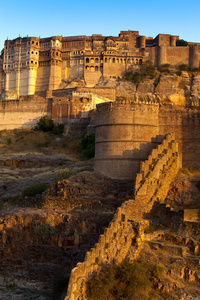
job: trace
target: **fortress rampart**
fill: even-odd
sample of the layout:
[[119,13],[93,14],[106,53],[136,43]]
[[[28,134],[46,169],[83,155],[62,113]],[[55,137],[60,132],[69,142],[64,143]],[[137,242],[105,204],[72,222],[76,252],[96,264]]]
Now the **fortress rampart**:
[[[141,165],[140,173],[137,175],[135,187],[135,199],[124,202],[122,206],[118,209],[113,219],[100,237],[98,242],[86,255],[83,263],[78,263],[76,267],[72,270],[68,287],[68,291],[65,300],[87,300],[86,289],[87,280],[95,273],[100,271],[103,264],[110,263],[114,263],[119,264],[127,255],[130,248],[133,247],[135,251],[134,258],[135,260],[137,258],[143,238],[143,234],[146,223],[142,219],[146,214],[150,212],[155,201],[163,201],[167,194],[171,181],[173,180],[181,166],[181,157],[178,151],[178,145],[173,134],[167,135],[162,144],[152,151],[147,161],[143,162]],[[138,223],[138,226],[135,227],[134,223]]]
[[111,103],[101,104],[97,106],[96,121],[95,161],[95,170],[100,173],[111,178],[122,179],[134,179],[139,170],[140,162],[145,160],[153,149],[161,142],[162,136],[170,132],[174,132],[179,145],[179,151],[183,153],[183,166],[191,168],[194,167],[200,167],[200,113],[199,109],[194,109],[182,108],[177,109],[166,106],[159,107],[159,104],[154,101],[147,101],[131,101],[133,102],[118,101]]
[[159,106],[157,102],[140,101],[136,101],[132,103],[117,101],[115,102],[107,103],[97,106],[95,139],[95,170],[106,176],[121,179],[131,179],[135,177],[137,172],[139,172],[140,162],[146,159],[150,153],[152,149],[156,147],[160,140],[155,138],[159,134],[158,119],[158,112]]
[[71,120],[83,118],[87,119],[91,111],[96,108],[96,104],[98,104],[106,101],[110,103],[110,99],[101,96],[90,92],[91,91],[83,90],[78,91],[74,90],[64,94],[60,93],[60,96],[54,96],[51,98],[42,97],[37,95],[21,96],[17,100],[16,93],[10,93],[12,100],[0,100],[0,130],[8,129],[27,128],[33,128],[37,123],[37,122],[42,116],[47,115],[53,119],[57,123],[63,123]]

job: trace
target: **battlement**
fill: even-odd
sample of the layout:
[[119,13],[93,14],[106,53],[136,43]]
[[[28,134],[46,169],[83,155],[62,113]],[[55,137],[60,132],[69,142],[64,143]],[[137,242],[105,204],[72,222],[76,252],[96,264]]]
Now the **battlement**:
[[[101,112],[105,111],[120,110],[129,110],[131,111],[137,109],[146,109],[150,110],[152,106],[153,110],[154,109],[156,108],[159,109],[159,104],[156,100],[152,100],[148,99],[149,100],[144,99],[138,100],[136,97],[136,99],[129,101],[131,100],[118,100],[114,102],[104,103],[97,105],[97,111]],[[146,106],[148,107],[145,107]]]
[[134,248],[134,259],[137,259],[142,243],[144,230],[148,222],[142,219],[145,215],[150,212],[155,202],[159,199],[164,200],[169,189],[169,185],[176,175],[181,165],[179,153],[177,151],[177,144],[174,134],[168,134],[161,145],[152,151],[146,162],[142,164],[140,172],[137,176],[135,188],[135,199],[124,202],[121,207],[118,208],[112,220],[109,225],[100,236],[97,244],[90,251],[86,253],[85,259],[83,263],[78,263],[76,267],[72,270],[69,282],[67,295],[65,300],[85,299],[86,299],[86,285],[87,281],[94,273],[98,273],[101,269],[102,265],[112,263],[119,264],[126,256],[130,247]]

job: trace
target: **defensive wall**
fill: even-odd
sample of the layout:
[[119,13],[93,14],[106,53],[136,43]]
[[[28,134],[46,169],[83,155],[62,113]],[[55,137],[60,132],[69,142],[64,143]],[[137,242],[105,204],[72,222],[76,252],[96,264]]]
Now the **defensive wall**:
[[155,137],[159,134],[158,117],[159,104],[155,102],[141,101],[128,102],[116,101],[117,102],[106,103],[97,106],[96,119],[95,144],[95,170],[103,175],[119,179],[134,179],[140,167],[140,162],[146,159],[150,153],[152,149],[156,147],[160,141]]
[[164,135],[170,132],[174,132],[179,145],[179,150],[183,156],[183,167],[194,168],[200,168],[200,110],[195,108],[194,109],[184,108],[177,108],[165,105],[161,106],[155,101],[146,100],[142,101],[131,101],[133,102],[123,101],[117,101],[113,103],[104,103],[97,106],[96,119],[95,161],[95,170],[100,173],[111,178],[122,179],[134,179],[139,170],[140,162],[146,160],[152,149],[160,143],[160,136]]
[[68,291],[65,300],[87,300],[86,289],[86,285],[87,281],[94,273],[98,273],[101,269],[102,265],[109,263],[119,264],[127,255],[132,246],[134,250],[134,255],[133,259],[137,258],[142,244],[144,228],[148,225],[148,221],[142,220],[150,213],[155,201],[163,201],[165,198],[169,189],[169,185],[173,180],[181,166],[181,156],[178,152],[178,145],[173,134],[169,134],[165,138],[162,144],[152,151],[147,160],[141,164],[140,172],[137,176],[135,186],[135,199],[124,202],[122,206],[118,209],[108,227],[100,237],[98,243],[90,251],[86,253],[85,259],[83,263],[78,263],[76,267],[72,270],[68,287]]
[[63,123],[71,120],[83,118],[88,118],[91,111],[95,109],[97,104],[108,101],[109,103],[110,99],[87,91],[71,91],[67,93],[65,89],[65,94],[59,97],[54,96],[49,98],[42,97],[37,95],[25,96],[20,96],[18,100],[15,92],[6,92],[1,99],[5,98],[8,93],[10,97],[10,100],[0,100],[0,130],[8,129],[27,128],[33,128],[37,123],[37,122],[42,116],[47,115],[53,119],[57,123]]

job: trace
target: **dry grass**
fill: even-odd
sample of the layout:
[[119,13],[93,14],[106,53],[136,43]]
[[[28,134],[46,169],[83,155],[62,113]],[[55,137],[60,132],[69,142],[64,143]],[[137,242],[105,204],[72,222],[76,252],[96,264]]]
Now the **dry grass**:
[[0,154],[9,153],[16,153],[37,152],[41,153],[54,154],[65,155],[75,157],[79,157],[80,155],[76,150],[81,140],[76,138],[71,139],[60,136],[61,141],[56,141],[57,136],[51,133],[47,132],[35,131],[28,129],[16,129],[14,130],[6,130],[0,131]]

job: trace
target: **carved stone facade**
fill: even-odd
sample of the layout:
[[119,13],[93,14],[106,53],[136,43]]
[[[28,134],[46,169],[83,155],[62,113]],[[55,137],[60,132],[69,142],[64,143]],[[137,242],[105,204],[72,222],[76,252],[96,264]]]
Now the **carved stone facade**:
[[191,43],[186,47],[176,47],[176,41],[179,37],[166,34],[159,34],[156,38],[140,36],[138,31],[132,31],[121,31],[118,37],[113,37],[99,35],[63,37],[64,36],[53,36],[49,38],[26,37],[24,38],[19,37],[13,40],[6,40],[0,58],[0,93],[7,91],[16,91],[18,95],[31,95],[43,91],[54,90],[60,88],[62,83],[70,79],[77,78],[84,78],[85,82],[88,87],[92,87],[97,83],[101,76],[117,78],[123,76],[126,71],[133,70],[137,70],[142,62],[150,60],[158,67],[166,63],[176,66],[183,64],[187,64],[191,67],[199,68],[200,52],[200,44]]

